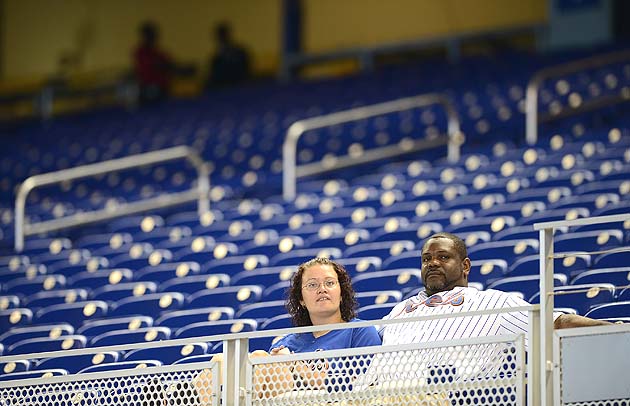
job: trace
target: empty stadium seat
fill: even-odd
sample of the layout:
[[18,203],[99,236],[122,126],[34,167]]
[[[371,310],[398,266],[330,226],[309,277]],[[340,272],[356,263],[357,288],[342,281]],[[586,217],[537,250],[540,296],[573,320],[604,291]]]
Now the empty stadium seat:
[[0,342],[7,348],[19,341],[31,338],[58,338],[61,336],[72,335],[75,331],[74,327],[66,323],[57,323],[59,324],[42,325],[23,327],[19,327],[13,328],[0,335]]
[[[615,290],[614,285],[607,283],[589,283],[585,284],[554,287],[554,307],[567,307],[576,309],[578,314],[585,315],[593,308],[601,304],[613,302],[615,299]],[[530,299],[531,303],[539,303],[539,293],[535,293]]]
[[115,330],[127,329],[132,330],[152,326],[154,322],[152,317],[146,316],[126,316],[124,317],[109,317],[97,320],[89,321],[84,322],[82,326],[77,329],[77,333],[91,338],[104,333]]
[[[485,289],[494,289],[509,292],[521,292],[523,295],[526,301],[539,292],[540,279],[539,275],[532,275],[530,276],[524,276],[506,277],[489,284]],[[565,286],[567,283],[567,277],[563,274],[554,274],[554,286]]]
[[90,366],[105,363],[113,363],[119,361],[120,357],[119,353],[110,351],[93,354],[67,355],[43,359],[34,366],[33,365],[32,370],[63,369],[69,373],[74,374]]
[[187,299],[187,307],[191,308],[220,306],[229,306],[237,310],[243,305],[258,302],[262,295],[262,288],[257,285],[242,285],[240,286],[233,286],[202,290],[191,295]]
[[178,292],[162,292],[149,294],[138,297],[128,297],[115,302],[112,306],[109,316],[121,316],[140,315],[149,316],[155,319],[160,315],[167,311],[178,310],[182,308],[184,304],[185,298],[183,294]]
[[630,314],[630,301],[618,301],[620,302],[602,304],[591,309],[586,313],[587,317],[598,319],[606,318],[623,317],[627,317],[628,314]]
[[232,307],[220,306],[215,307],[207,307],[196,309],[174,311],[166,312],[162,316],[155,320],[155,325],[168,327],[174,330],[185,326],[191,324],[199,322],[207,321],[226,320],[234,318],[234,310]]
[[220,320],[194,323],[176,330],[174,334],[174,338],[184,338],[199,337],[215,335],[254,331],[257,329],[257,322],[252,319],[232,319],[230,320]]
[[185,357],[204,355],[208,352],[208,344],[204,343],[194,343],[181,345],[150,348],[144,348],[132,350],[126,353],[123,357],[124,361],[140,361],[149,359],[158,360],[164,365],[170,365]]
[[401,268],[382,271],[378,271],[367,274],[356,275],[353,279],[353,286],[355,290],[360,292],[382,290],[398,290],[404,293],[406,291],[423,285],[421,275],[421,271],[417,268]]
[[155,326],[151,327],[144,327],[131,330],[129,329],[115,330],[106,332],[93,337],[89,342],[89,347],[99,347],[126,344],[167,340],[171,337],[171,330],[166,327],[160,327]]
[[35,316],[34,323],[38,324],[68,322],[76,328],[86,321],[101,318],[108,314],[108,307],[107,302],[92,300],[81,302],[59,304],[40,309]]
[[10,355],[34,353],[40,352],[66,350],[81,348],[85,348],[87,339],[81,335],[76,335],[65,335],[57,338],[45,337],[29,338],[18,341],[7,348],[6,355]]

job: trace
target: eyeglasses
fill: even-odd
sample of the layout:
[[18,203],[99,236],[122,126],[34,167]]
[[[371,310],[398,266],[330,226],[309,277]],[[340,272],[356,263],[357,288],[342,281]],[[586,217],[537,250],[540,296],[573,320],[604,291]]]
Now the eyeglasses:
[[339,281],[330,279],[323,282],[322,283],[314,281],[310,281],[301,287],[309,291],[315,291],[320,288],[319,287],[323,285],[326,289],[331,289],[337,286]]

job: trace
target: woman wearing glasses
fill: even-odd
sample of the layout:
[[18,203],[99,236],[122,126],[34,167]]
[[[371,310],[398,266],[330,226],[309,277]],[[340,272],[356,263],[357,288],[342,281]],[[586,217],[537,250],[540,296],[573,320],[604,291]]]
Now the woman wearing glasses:
[[[286,305],[288,311],[296,327],[321,325],[356,321],[356,308],[357,304],[354,291],[348,274],[342,265],[326,258],[315,258],[300,265],[293,277]],[[332,330],[323,329],[313,333],[300,333],[287,335],[272,345],[270,351],[271,355],[294,352],[305,352],[369,346],[381,344],[381,340],[376,329],[371,326],[352,329]]]
[[[300,265],[292,280],[286,305],[296,327],[322,325],[357,321],[355,308],[357,304],[349,276],[343,266],[326,258],[314,258]],[[292,363],[272,363],[255,370],[255,390],[259,398],[273,397],[293,389],[304,388],[323,388],[340,378],[333,378],[330,373],[336,367],[323,360],[319,362],[311,361],[300,361]],[[324,327],[320,330],[313,333],[299,333],[289,334],[273,344],[269,352],[258,350],[249,354],[250,358],[262,357],[285,354],[359,347],[381,345],[381,339],[375,327],[371,326],[340,330],[329,330]],[[210,404],[212,373],[207,369],[194,380],[202,404]],[[220,353],[212,361],[223,362]],[[348,384],[349,377],[347,376],[342,379]],[[358,371],[349,371],[352,376]]]

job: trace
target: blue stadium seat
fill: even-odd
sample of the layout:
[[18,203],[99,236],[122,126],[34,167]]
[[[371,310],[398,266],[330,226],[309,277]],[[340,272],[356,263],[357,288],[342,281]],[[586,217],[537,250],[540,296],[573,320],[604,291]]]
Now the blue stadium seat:
[[31,362],[27,360],[13,360],[15,361],[0,362],[0,376],[7,374],[23,372],[28,372],[31,368]]
[[468,254],[471,260],[490,259],[500,258],[505,260],[509,263],[514,262],[516,258],[528,255],[537,254],[539,244],[538,240],[532,239],[522,239],[518,240],[494,241],[477,245],[468,250]]
[[53,238],[46,237],[42,238],[28,239],[25,242],[23,254],[32,258],[38,255],[47,254],[51,254],[55,255],[59,254],[63,251],[68,250],[72,248],[72,242],[67,238]]
[[[612,303],[615,299],[615,290],[614,285],[607,283],[590,283],[585,284],[554,287],[554,306],[559,308],[568,307],[576,309],[578,314],[585,315],[593,308],[605,303]],[[531,296],[530,303],[539,303],[539,292]]]
[[604,250],[612,248],[621,247],[624,241],[623,232],[620,230],[602,230],[584,231],[564,234],[554,238],[554,251],[562,252],[565,251],[593,251]]
[[12,308],[14,309],[0,310],[0,331],[8,331],[10,328],[28,325],[32,322],[33,314],[31,310],[27,308]]
[[253,255],[237,255],[218,260],[218,259],[211,260],[203,264],[203,273],[212,273],[216,272],[220,273],[224,273],[232,276],[244,271],[251,271],[260,269],[269,265],[269,260],[267,255],[260,254],[256,255],[252,254]]
[[304,242],[303,238],[295,235],[280,236],[278,240],[264,243],[258,243],[254,241],[250,244],[243,245],[242,249],[243,249],[242,253],[248,255],[265,255],[269,258],[281,253],[289,253],[295,249],[304,247]]
[[481,217],[468,219],[456,225],[449,225],[445,230],[458,235],[465,232],[478,231],[484,231],[490,233],[497,233],[515,226],[516,222],[515,217],[504,215],[503,216],[491,217]]
[[547,207],[543,201],[530,201],[525,203],[520,202],[512,203],[507,203],[480,210],[475,213],[479,217],[487,217],[510,216],[514,218],[526,218],[531,216],[536,213],[544,211]]
[[291,316],[287,313],[279,315],[269,318],[265,321],[259,326],[259,330],[264,330],[281,329],[294,327],[292,323]]
[[136,361],[121,361],[109,363],[103,363],[96,365],[92,365],[78,371],[79,374],[83,374],[99,372],[132,369],[141,369],[153,367],[157,367],[162,365],[160,361],[156,360],[140,360]]
[[64,369],[47,369],[45,370],[40,370],[8,373],[0,375],[0,381],[9,381],[25,379],[48,378],[48,377],[57,376],[67,375],[69,373]]
[[191,295],[187,299],[187,307],[192,308],[221,306],[229,306],[237,310],[243,305],[260,301],[262,294],[262,287],[258,285],[243,285],[239,286],[233,286],[216,288],[203,290]]
[[177,365],[192,363],[199,363],[197,362],[205,363],[209,363],[213,358],[216,354],[217,353],[211,353],[209,354],[193,355],[185,357],[179,359],[172,364]]
[[111,268],[109,269],[102,269],[94,272],[88,271],[80,272],[69,279],[67,287],[75,288],[96,289],[106,285],[114,285],[127,282],[132,282],[133,277],[133,273],[130,269],[124,268]]
[[231,283],[234,285],[242,285],[253,284],[265,286],[269,286],[281,281],[289,281],[298,267],[291,265],[286,266],[265,267],[246,271],[242,271],[234,275],[231,279]]
[[379,242],[358,244],[349,248],[343,253],[343,257],[354,257],[375,256],[385,260],[386,258],[393,257],[400,255],[407,251],[415,250],[415,242],[410,240],[401,240],[399,241],[385,241]]
[[11,294],[30,295],[42,291],[48,291],[54,289],[59,289],[66,286],[66,279],[61,275],[41,275],[30,278],[31,277],[21,277],[11,280],[3,285],[3,289],[5,293]]
[[309,260],[316,257],[325,257],[334,260],[338,259],[342,257],[342,252],[340,249],[332,247],[325,248],[313,248],[297,249],[287,253],[280,253],[270,258],[270,266],[296,266]]
[[20,298],[16,295],[0,295],[0,310],[4,310],[18,308],[20,305]]
[[571,281],[571,285],[587,284],[592,283],[610,283],[617,286],[624,286],[630,284],[630,266],[622,266],[624,267],[608,268],[601,268],[588,270],[579,274]]
[[335,233],[337,234],[325,235],[323,238],[318,235],[310,236],[306,241],[305,245],[309,248],[316,248],[333,247],[342,250],[361,242],[367,242],[370,238],[370,233],[367,229],[361,228],[350,228],[344,229],[342,228]]
[[285,302],[284,300],[275,300],[273,301],[263,301],[242,306],[233,316],[237,319],[254,319],[259,325],[267,319],[282,314],[286,313]]
[[40,264],[27,264],[29,265],[24,265],[11,269],[7,266],[3,267],[0,267],[0,284],[6,284],[11,281],[20,278],[26,278],[31,279],[36,276],[42,276],[48,273],[46,265]]
[[88,299],[88,290],[80,288],[75,288],[71,289],[62,289],[39,292],[26,297],[23,302],[26,305],[33,310],[58,304],[71,303],[78,301],[84,301]]
[[81,302],[59,304],[40,309],[35,316],[34,323],[41,324],[68,322],[76,328],[86,321],[101,318],[108,314],[108,306],[106,302],[93,300]]
[[572,208],[548,209],[542,212],[535,213],[528,217],[518,221],[517,224],[521,226],[526,225],[532,225],[536,223],[569,220],[581,218],[586,218],[592,215],[586,207],[574,207]]
[[343,258],[338,259],[335,261],[343,266],[351,277],[358,274],[363,273],[367,273],[379,270],[381,269],[382,260],[380,258],[373,256],[364,256],[366,257]]
[[110,263],[110,267],[123,268],[128,268],[134,270],[138,270],[143,268],[148,265],[153,266],[166,262],[171,262],[174,257],[173,253],[169,250],[160,248],[156,249],[147,244],[148,248],[143,251],[143,252],[134,253],[132,249],[142,243],[136,243],[130,250],[129,254],[125,253],[111,258]]
[[100,300],[108,302],[113,302],[128,297],[134,296],[136,297],[151,293],[155,293],[157,289],[157,285],[152,282],[130,282],[126,283],[122,283],[114,285],[107,285],[93,290],[90,296],[94,300]]
[[149,215],[145,216],[139,215],[133,215],[131,216],[126,216],[122,218],[111,221],[108,225],[109,230],[115,233],[130,233],[131,235],[138,234],[151,233],[155,228],[163,227],[165,223],[163,217],[156,215]]
[[155,319],[163,313],[167,311],[179,310],[183,307],[185,299],[184,294],[177,292],[162,292],[158,293],[149,294],[139,297],[129,297],[118,301],[114,303],[111,310],[108,315],[111,316],[121,316],[140,315],[149,316]]
[[170,365],[185,357],[204,355],[208,353],[208,344],[204,343],[196,343],[190,344],[151,348],[144,348],[132,350],[126,353],[123,357],[124,361],[140,361],[150,359],[159,360],[164,365]]
[[403,293],[409,290],[423,285],[421,275],[420,269],[416,268],[402,268],[398,269],[393,269],[354,276],[352,283],[355,290],[359,292],[382,290],[397,290]]
[[217,287],[224,287],[230,285],[230,278],[228,274],[210,273],[212,274],[193,275],[182,277],[176,277],[163,282],[159,286],[159,291],[167,291],[180,292],[184,294],[192,294],[204,289],[213,289]]
[[178,339],[182,338],[201,337],[215,335],[235,333],[253,331],[257,330],[257,322],[252,319],[232,319],[230,320],[220,320],[194,323],[179,329],[174,332],[174,338]]
[[630,251],[620,251],[614,252],[603,253],[596,256],[593,261],[593,268],[601,268],[616,267],[621,265],[630,264]]
[[[539,275],[533,275],[527,276],[506,277],[489,284],[485,289],[494,289],[509,292],[518,292],[522,293],[526,301],[539,292]],[[563,274],[554,274],[554,286],[565,286],[567,283],[567,277]]]
[[128,329],[116,330],[106,332],[93,337],[89,342],[89,347],[97,347],[117,345],[168,340],[171,336],[171,330],[166,327],[145,327],[132,330]]
[[358,312],[358,317],[364,320],[377,320],[381,319],[388,314],[394,307],[397,303],[390,302],[390,303],[375,304],[359,307]]
[[201,271],[201,266],[196,262],[190,261],[188,262],[178,262],[162,263],[158,265],[145,267],[133,273],[133,279],[136,281],[152,281],[150,282],[160,283],[175,277],[182,277],[199,274]]
[[144,242],[160,248],[168,248],[168,244],[176,242],[189,237],[192,235],[192,231],[190,227],[182,226],[176,226],[172,227],[164,226],[165,227],[158,228],[148,233],[134,234],[134,240],[137,242]]
[[370,305],[388,303],[399,303],[402,299],[402,293],[398,290],[378,290],[376,291],[364,291],[356,292],[355,297],[358,303],[358,307],[364,307]]
[[196,309],[173,311],[165,313],[162,316],[155,320],[155,325],[168,327],[174,330],[194,323],[206,321],[227,320],[234,318],[234,309],[226,306],[220,307],[207,307]]
[[84,322],[82,326],[77,329],[77,333],[91,338],[93,337],[110,331],[126,329],[132,330],[140,328],[149,327],[153,326],[154,323],[153,318],[146,316],[128,316],[124,317],[109,317],[102,319]]
[[621,291],[618,295],[617,300],[620,301],[630,301],[630,288],[626,288],[622,290]]
[[108,247],[112,249],[116,249],[124,246],[128,246],[133,243],[133,239],[130,233],[105,233],[101,234],[90,234],[83,236],[76,241],[76,247],[87,249],[94,252],[104,247]]
[[285,280],[287,281],[282,281],[266,287],[262,293],[262,297],[265,301],[278,300],[283,300],[285,299],[290,287],[290,280]]
[[86,338],[81,335],[66,335],[56,338],[46,337],[28,338],[16,342],[7,348],[5,355],[10,355],[34,353],[40,352],[65,350],[83,348],[86,346]]
[[77,261],[58,261],[51,264],[48,269],[48,273],[53,274],[57,274],[65,276],[66,278],[70,278],[79,273],[85,271],[96,272],[94,271],[110,267],[109,261],[106,257],[92,256],[84,257]]
[[32,338],[43,338],[47,337],[52,338],[57,338],[61,336],[65,336],[74,334],[75,330],[70,324],[64,323],[60,323],[56,324],[31,326],[13,328],[0,335],[0,342],[7,348],[19,341]]
[[483,287],[505,276],[508,270],[508,266],[506,261],[502,259],[486,259],[482,260],[477,260],[471,261],[471,267],[468,279],[475,282],[480,283]]
[[31,370],[64,369],[71,374],[76,374],[81,370],[93,365],[98,365],[104,363],[111,363],[119,361],[120,357],[119,353],[110,351],[93,354],[67,355],[51,358],[45,358],[38,362]]
[[618,301],[620,302],[602,304],[602,305],[593,308],[586,313],[587,317],[598,319],[606,318],[619,317],[627,317],[630,312],[630,301]]
[[[591,256],[587,254],[565,254],[561,252],[555,252],[554,255],[571,255],[561,258],[559,257],[554,259],[554,273],[562,273],[568,276],[569,278],[590,268]],[[519,258],[511,265],[507,271],[507,276],[516,276],[535,275],[540,273],[540,255],[529,255],[524,257]]]

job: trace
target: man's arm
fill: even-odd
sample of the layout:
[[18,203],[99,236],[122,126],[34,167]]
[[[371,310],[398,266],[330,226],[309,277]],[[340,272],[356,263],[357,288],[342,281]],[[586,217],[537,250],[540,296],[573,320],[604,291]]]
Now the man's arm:
[[554,320],[554,328],[559,329],[579,327],[585,327],[606,325],[610,325],[611,323],[605,321],[593,319],[577,315],[571,314],[562,314]]

